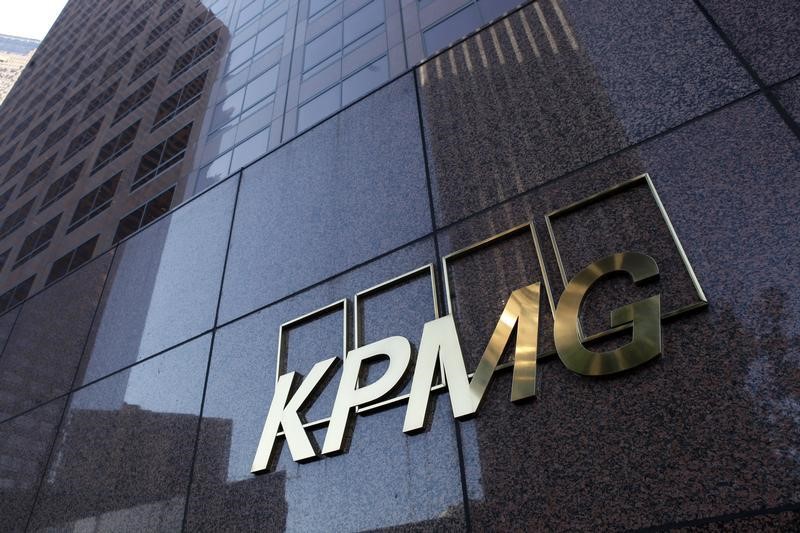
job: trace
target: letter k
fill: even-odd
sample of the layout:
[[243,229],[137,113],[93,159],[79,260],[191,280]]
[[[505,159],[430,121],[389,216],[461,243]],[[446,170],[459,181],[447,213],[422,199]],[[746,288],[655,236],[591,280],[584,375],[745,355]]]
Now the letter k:
[[338,358],[334,357],[317,363],[297,389],[293,396],[289,397],[297,373],[293,372],[280,376],[276,385],[272,402],[265,423],[251,470],[252,474],[268,470],[279,428],[283,428],[284,434],[294,461],[300,461],[312,458],[317,455],[304,428],[298,412],[303,406]]

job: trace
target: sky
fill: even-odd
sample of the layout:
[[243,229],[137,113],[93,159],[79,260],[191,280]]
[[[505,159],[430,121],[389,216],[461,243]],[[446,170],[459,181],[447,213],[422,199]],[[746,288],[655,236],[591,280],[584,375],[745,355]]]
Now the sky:
[[68,0],[0,0],[0,34],[16,36],[42,40]]

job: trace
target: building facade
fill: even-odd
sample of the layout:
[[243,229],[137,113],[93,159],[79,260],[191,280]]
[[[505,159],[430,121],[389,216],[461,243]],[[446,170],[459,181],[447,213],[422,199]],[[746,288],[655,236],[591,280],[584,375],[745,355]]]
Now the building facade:
[[[523,3],[482,0],[158,0],[103,3],[71,0],[0,110],[0,179],[4,179],[0,333],[0,511],[7,531],[78,530],[226,531],[751,529],[796,530],[799,524],[800,278],[800,7],[793,1],[543,0]],[[654,341],[611,376],[575,368],[563,342],[565,304],[581,280],[592,275],[571,323],[579,346],[603,362],[644,338],[644,309]],[[428,349],[436,324],[454,325],[465,371],[491,379],[474,413],[463,413],[449,348]],[[339,429],[342,382],[363,391],[346,410],[342,444],[322,453]],[[258,467],[270,413],[282,413],[274,452]],[[420,428],[404,432],[420,390],[432,396]],[[522,288],[537,296],[509,322],[513,295]],[[509,402],[526,368],[530,398]],[[409,348],[401,370],[386,340]],[[651,266],[645,276],[626,264],[634,255]],[[300,462],[298,443],[305,437],[312,452]]]

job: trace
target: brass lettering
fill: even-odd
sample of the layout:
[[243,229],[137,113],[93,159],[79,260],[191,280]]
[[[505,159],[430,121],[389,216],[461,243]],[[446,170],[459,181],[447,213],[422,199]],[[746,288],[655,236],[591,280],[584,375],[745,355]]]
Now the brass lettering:
[[471,381],[468,379],[453,317],[448,316],[426,323],[423,330],[403,431],[409,433],[422,429],[427,411],[431,387],[437,362],[441,358],[444,379],[447,384],[455,418],[460,418],[474,414],[478,409],[495,369],[515,327],[517,331],[511,396],[512,402],[535,396],[536,365],[540,292],[540,283],[536,283],[512,292],[485,350]]
[[[394,336],[364,346],[351,351],[347,354],[340,383],[323,447],[322,454],[336,453],[342,450],[344,434],[353,408],[378,400],[391,391],[400,380],[407,369],[410,361],[411,349],[409,341],[403,337]],[[362,387],[358,387],[358,379],[362,364],[366,360],[381,355],[389,356],[389,365],[383,376],[374,382]]]
[[615,254],[593,263],[580,272],[570,281],[561,297],[556,310],[554,332],[556,349],[563,364],[572,371],[583,375],[596,376],[617,373],[642,364],[661,354],[660,294],[614,310],[611,314],[611,325],[614,327],[633,322],[633,338],[631,342],[614,350],[603,352],[594,352],[586,349],[582,342],[578,324],[581,305],[591,286],[601,278],[615,272],[627,272],[637,284],[657,276],[659,269],[654,259],[644,254],[629,252]]

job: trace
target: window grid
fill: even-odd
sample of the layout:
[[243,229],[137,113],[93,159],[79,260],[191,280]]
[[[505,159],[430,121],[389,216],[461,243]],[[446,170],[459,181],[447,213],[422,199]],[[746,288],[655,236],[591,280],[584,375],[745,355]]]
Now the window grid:
[[138,19],[142,15],[150,9],[156,2],[155,0],[148,0],[137,8],[132,14],[130,20],[133,21]]
[[55,154],[41,164],[28,174],[18,194],[18,198],[31,189],[45,178],[46,178],[55,160]]
[[170,209],[175,188],[175,186],[172,186],[130,213],[121,219],[118,225],[113,242],[115,244],[165,214]]
[[148,100],[151,95],[156,84],[158,76],[155,76],[137,89],[123,100],[120,103],[117,109],[112,125],[118,122]]
[[115,137],[102,146],[92,169],[92,175],[100,170],[125,152],[132,146],[136,136],[140,122],[140,120],[128,127]]
[[131,83],[137,79],[148,70],[160,62],[167,55],[172,39],[170,38],[165,41],[156,49],[138,63],[135,68],[129,83]]
[[101,85],[115,74],[123,69],[129,62],[133,55],[136,46],[134,45],[127,50],[112,63],[107,67],[100,81]]
[[36,114],[31,114],[16,126],[12,134],[11,138],[16,138],[20,137],[22,133],[26,130],[30,123],[34,118]]
[[62,163],[65,162],[81,150],[91,144],[95,139],[99,131],[105,117],[102,117],[79,134],[72,140],[63,158]]
[[129,30],[120,40],[117,47],[117,51],[121,50],[125,46],[129,43],[133,41],[144,30],[147,25],[147,19],[143,19]]
[[166,19],[156,26],[150,33],[146,41],[145,47],[149,46],[166,33],[176,24],[180,21],[184,9],[181,7],[175,11]]
[[94,74],[102,64],[108,52],[104,52],[90,63],[81,71],[79,79],[86,79]]
[[130,190],[134,191],[143,185],[156,177],[183,159],[190,135],[192,127],[192,122],[176,132],[164,141],[147,152],[142,157],[132,184]]
[[30,277],[1,295],[0,296],[0,313],[4,312],[25,300],[29,294],[31,288],[35,279],[35,275]]
[[65,137],[69,131],[76,117],[74,116],[68,119],[51,132],[46,139],[40,150],[40,154],[42,154]]
[[52,263],[51,269],[45,284],[47,286],[60,279],[81,266],[90,260],[94,252],[99,236],[98,234],[80,245]]
[[0,167],[7,163],[10,160],[16,150],[17,144],[16,142],[14,145],[10,147],[7,151],[0,155]]
[[122,172],[120,172],[100,185],[81,198],[77,204],[71,220],[66,232],[69,233],[91,219],[98,215],[110,206],[117,188]]
[[12,233],[24,224],[30,212],[34,202],[34,198],[29,201],[14,212],[7,216],[4,220],[2,226],[0,226],[0,239],[4,238]]
[[13,193],[15,186],[10,186],[5,192],[0,195],[0,212],[4,210]]
[[69,67],[63,71],[59,80],[59,83],[67,80],[71,75],[77,71],[84,58],[80,57]]
[[214,14],[210,9],[205,9],[207,10],[196,17],[188,24],[184,39],[185,40],[198,32],[204,27],[212,20],[215,18]]
[[193,66],[209,55],[215,50],[219,35],[219,31],[215,31],[207,36],[195,46],[191,48],[177,59],[174,65],[170,79],[170,82]]
[[63,197],[73,189],[79,178],[86,161],[84,160],[52,183],[51,183],[46,192],[39,210],[39,213],[57,200]]
[[118,79],[117,81],[110,85],[95,97],[88,105],[82,120],[86,120],[89,116],[109,102],[115,94],[121,80]]
[[24,169],[30,161],[36,148],[35,146],[28,152],[24,155],[15,161],[9,169],[8,173],[4,179],[3,184],[7,183]]
[[20,266],[46,249],[54,236],[62,214],[58,214],[43,225],[32,232],[26,237],[18,253],[16,261],[12,269],[16,269]]
[[[63,100],[63,98],[67,92],[69,85],[65,85],[65,86],[51,96],[46,102],[43,109],[47,110],[55,108],[56,105]],[[47,94],[46,91],[41,94]],[[33,118],[31,115],[31,119]]]
[[[181,0],[165,0],[159,12],[158,17],[160,17],[164,15],[170,8],[177,4]],[[183,7],[181,7],[182,11]]]
[[118,33],[118,27],[114,27],[112,30],[108,31],[104,37],[94,45],[96,51],[102,50],[105,47],[111,42],[112,42]]
[[46,130],[49,123],[52,117],[52,113],[38,123],[31,129],[27,138],[24,144],[29,144],[39,137]]
[[171,95],[160,104],[154,119],[154,124],[151,131],[154,131],[171,120],[198,100],[199,100],[202,94],[208,71],[205,71],[177,91]]

